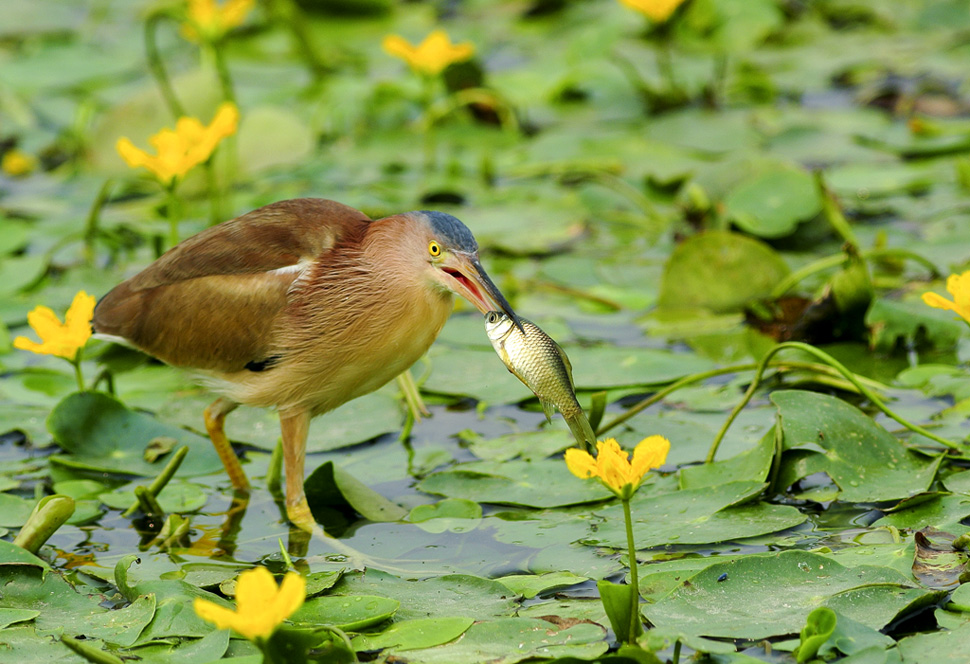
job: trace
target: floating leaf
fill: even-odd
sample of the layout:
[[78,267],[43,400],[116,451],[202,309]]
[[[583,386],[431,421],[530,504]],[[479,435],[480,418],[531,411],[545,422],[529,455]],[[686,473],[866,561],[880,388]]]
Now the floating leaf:
[[328,595],[309,599],[289,618],[295,625],[315,627],[322,624],[333,625],[345,631],[357,631],[382,622],[393,616],[400,606],[400,602],[384,597],[365,595]]
[[387,629],[375,635],[361,634],[352,639],[355,650],[388,650],[392,652],[428,648],[452,641],[462,635],[474,622],[471,618],[453,617],[441,617],[395,622]]
[[725,199],[726,213],[742,231],[759,237],[770,238],[782,237],[793,232],[799,222],[812,218],[821,212],[821,202],[813,177],[804,171],[785,167],[771,169],[739,184]]
[[[819,606],[827,606],[873,629],[880,629],[903,613],[936,602],[941,593],[918,588],[904,575],[885,568],[864,566],[849,569],[823,556],[800,551],[787,551],[779,554],[753,555],[711,566],[686,580],[675,590],[655,603],[644,607],[643,612],[650,621],[661,627],[674,627],[710,637],[757,639],[798,633],[810,611]],[[732,611],[724,611],[723,606],[732,606]],[[749,600],[754,596],[758,597],[757,603]]]
[[785,452],[778,480],[778,487],[787,488],[800,479],[819,472],[826,472],[841,489],[840,500],[855,502],[872,502],[905,498],[927,490],[939,467],[943,457],[929,458],[913,452],[856,408],[835,397],[806,391],[785,390],[772,393],[770,398],[778,408],[778,424],[781,428]]
[[78,469],[143,476],[156,476],[164,465],[163,459],[152,465],[144,459],[144,449],[158,436],[170,437],[189,447],[189,452],[179,470],[181,476],[205,475],[220,470],[222,465],[210,441],[198,435],[158,421],[149,416],[131,411],[118,401],[105,394],[93,392],[80,392],[68,396],[54,409],[48,420],[48,427],[60,446],[70,454],[51,457],[59,464]]
[[769,246],[757,240],[738,234],[721,231],[707,231],[693,236],[676,247],[667,262],[661,284],[658,306],[661,310],[707,309],[719,313],[741,310],[750,301],[768,296],[779,280],[788,274],[789,270],[784,260]]

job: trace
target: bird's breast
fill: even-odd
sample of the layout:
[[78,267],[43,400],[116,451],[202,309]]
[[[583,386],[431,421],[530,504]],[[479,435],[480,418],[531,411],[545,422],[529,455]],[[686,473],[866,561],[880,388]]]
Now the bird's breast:
[[410,367],[428,350],[451,312],[453,303],[450,295],[402,285],[371,282],[368,288],[316,292],[317,302],[297,299],[281,320],[275,352],[282,359],[272,369],[249,376],[242,386],[246,394],[231,395],[246,403],[274,406],[282,410],[295,407],[307,407],[315,414],[326,412],[352,399],[374,391]]

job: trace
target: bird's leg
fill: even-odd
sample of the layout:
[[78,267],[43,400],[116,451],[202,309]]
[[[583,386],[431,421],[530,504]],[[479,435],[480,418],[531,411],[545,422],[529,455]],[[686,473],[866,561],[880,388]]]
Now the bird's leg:
[[415,422],[419,422],[422,416],[430,416],[430,412],[425,405],[421,397],[419,389],[409,368],[397,377],[398,386],[402,393],[407,404],[409,410]]
[[241,491],[248,491],[250,487],[248,480],[237,456],[224,432],[224,421],[226,416],[240,404],[227,399],[219,398],[204,410],[205,426],[217,453],[226,470],[234,489]]
[[285,491],[287,515],[291,523],[304,530],[311,531],[316,524],[305,495],[304,486],[305,450],[310,419],[309,411],[301,408],[281,411],[280,416],[286,487]]

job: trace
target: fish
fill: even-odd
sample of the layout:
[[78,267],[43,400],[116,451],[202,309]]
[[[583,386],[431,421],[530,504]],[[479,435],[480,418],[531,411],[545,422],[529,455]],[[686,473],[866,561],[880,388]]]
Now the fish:
[[487,335],[494,349],[509,371],[528,387],[538,398],[546,416],[550,422],[555,406],[559,410],[579,445],[589,450],[595,448],[596,437],[582,408],[576,398],[571,365],[565,352],[556,342],[531,321],[520,317],[515,320],[502,311],[491,311],[485,314],[485,324]]

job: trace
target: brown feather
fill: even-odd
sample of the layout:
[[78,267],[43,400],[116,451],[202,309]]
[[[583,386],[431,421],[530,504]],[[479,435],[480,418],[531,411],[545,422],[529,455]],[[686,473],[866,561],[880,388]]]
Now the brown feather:
[[172,365],[225,373],[241,371],[248,362],[264,360],[273,344],[272,334],[287,303],[287,293],[301,273],[295,266],[321,260],[336,246],[351,239],[359,239],[370,220],[362,212],[335,202],[319,199],[294,199],[269,205],[206,230],[182,242],[138,274],[113,289],[97,305],[92,323],[96,332],[124,338],[137,347]]

